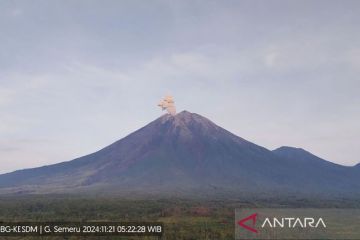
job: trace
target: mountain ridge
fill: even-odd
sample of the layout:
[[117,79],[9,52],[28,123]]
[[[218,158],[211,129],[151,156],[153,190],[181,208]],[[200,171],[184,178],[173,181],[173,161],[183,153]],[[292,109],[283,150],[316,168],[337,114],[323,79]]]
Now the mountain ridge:
[[22,170],[0,175],[0,192],[8,192],[17,193],[21,192],[32,193],[95,191],[94,189],[111,189],[110,192],[120,192],[137,191],[143,193],[166,192],[187,192],[191,191],[195,194],[200,191],[222,194],[228,192],[239,194],[247,192],[255,193],[272,192],[280,192],[292,194],[307,193],[353,193],[356,188],[360,188],[360,177],[352,171],[348,171],[347,167],[326,161],[302,149],[283,147],[271,151],[235,135],[204,117],[195,113],[184,111],[174,116],[166,114],[158,118],[127,136],[96,152],[70,161],[31,169]]

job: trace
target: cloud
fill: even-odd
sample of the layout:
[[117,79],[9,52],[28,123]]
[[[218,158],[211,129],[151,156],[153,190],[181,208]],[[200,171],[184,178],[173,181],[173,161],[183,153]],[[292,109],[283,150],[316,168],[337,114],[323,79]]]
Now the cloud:
[[359,48],[355,48],[349,51],[348,54],[348,62],[353,69],[353,70],[358,71],[360,70],[360,46]]
[[[0,170],[0,173],[8,172],[16,169],[23,168],[30,168],[36,166],[40,166],[45,165],[50,163],[54,160],[54,156],[52,155],[51,150],[60,150],[56,148],[56,143],[45,139],[38,139],[34,138],[28,139],[20,139],[14,139],[0,140],[0,151],[1,161],[0,163],[2,166]],[[57,153],[60,155],[56,158],[60,161],[62,156],[63,158],[64,148],[63,151]],[[39,150],[42,148],[47,150]]]
[[23,14],[23,10],[18,8],[11,10],[11,16],[16,17],[21,16]]
[[[302,147],[341,163],[351,163],[360,153],[356,147],[346,148],[359,140],[360,133],[356,123],[360,118],[359,107],[360,103],[358,73],[360,68],[359,51],[360,34],[358,30],[359,16],[357,3],[315,2],[302,3],[277,1],[270,3],[254,4],[250,1],[204,3],[200,1],[190,5],[181,1],[169,2],[157,1],[152,5],[139,5],[131,1],[111,1],[88,4],[84,1],[48,4],[1,2],[0,41],[2,48],[0,55],[0,131],[1,139],[17,140],[25,138],[33,139],[42,138],[48,139],[59,144],[33,142],[29,145],[23,143],[16,154],[0,153],[0,159],[9,159],[0,163],[2,169],[14,169],[23,167],[22,161],[26,155],[34,165],[67,160],[96,150],[122,137],[159,116],[158,99],[169,93],[175,95],[177,108],[200,113],[241,136],[270,148],[285,144],[291,144]],[[338,154],[339,150],[349,152],[344,159]],[[12,149],[10,141],[3,149]]]
[[278,65],[279,58],[279,54],[278,51],[274,50],[273,50],[269,51],[269,52],[265,54],[264,59],[265,65],[270,68],[274,67],[274,66]]
[[1,88],[0,89],[0,107],[4,105],[6,105],[10,104],[12,100],[13,100],[16,93],[17,92],[9,89]]

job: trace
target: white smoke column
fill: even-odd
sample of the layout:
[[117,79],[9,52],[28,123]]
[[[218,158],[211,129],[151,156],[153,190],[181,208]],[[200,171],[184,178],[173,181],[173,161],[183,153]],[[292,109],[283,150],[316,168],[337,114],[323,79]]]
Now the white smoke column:
[[165,110],[166,109],[168,113],[172,115],[172,116],[176,115],[176,109],[173,98],[172,96],[167,96],[162,100],[161,100],[159,104],[157,105],[163,109],[161,110]]

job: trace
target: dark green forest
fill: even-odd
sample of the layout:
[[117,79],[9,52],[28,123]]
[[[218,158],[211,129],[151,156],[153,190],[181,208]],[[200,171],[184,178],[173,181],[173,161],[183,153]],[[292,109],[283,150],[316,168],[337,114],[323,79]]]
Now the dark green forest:
[[49,239],[53,240],[62,239],[164,239],[234,239],[234,212],[235,208],[272,207],[319,207],[360,208],[360,201],[341,199],[332,200],[316,199],[281,198],[271,197],[262,199],[248,198],[226,199],[181,199],[177,198],[155,199],[126,199],[118,197],[92,196],[81,197],[77,196],[49,195],[37,195],[33,196],[0,196],[0,221],[7,222],[57,222],[78,221],[82,222],[93,221],[139,221],[160,222],[164,223],[164,236],[160,237],[121,237],[107,236],[81,237],[77,236],[51,237],[32,237],[28,236],[10,237],[0,237],[0,239]]

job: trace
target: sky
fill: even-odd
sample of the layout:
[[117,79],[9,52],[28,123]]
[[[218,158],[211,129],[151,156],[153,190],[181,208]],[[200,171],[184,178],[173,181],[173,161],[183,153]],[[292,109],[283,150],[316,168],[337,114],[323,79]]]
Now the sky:
[[271,150],[284,145],[303,148],[327,160],[350,166],[360,162],[360,1],[306,0],[302,1],[272,0],[215,1],[159,0],[142,1],[80,0],[21,0],[1,0],[0,5],[0,173],[66,161],[94,152],[120,139],[165,113],[155,105],[167,94],[173,94],[178,111],[185,110],[203,115],[222,127],[246,139]]

